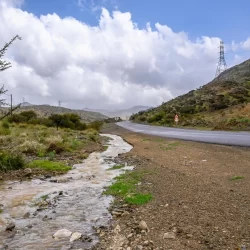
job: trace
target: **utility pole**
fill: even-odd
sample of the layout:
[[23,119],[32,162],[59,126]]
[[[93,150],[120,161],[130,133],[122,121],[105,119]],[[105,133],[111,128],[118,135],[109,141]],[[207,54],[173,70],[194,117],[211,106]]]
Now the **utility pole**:
[[221,73],[227,69],[227,67],[225,59],[224,49],[224,45],[223,41],[220,41],[220,45],[219,50],[220,48],[219,56],[219,60],[216,72],[215,77],[219,76]]
[[10,94],[11,100],[11,105],[10,114],[12,118],[12,104],[13,106],[12,101],[12,94]]
[[61,107],[61,101],[59,99],[58,104],[58,106]]

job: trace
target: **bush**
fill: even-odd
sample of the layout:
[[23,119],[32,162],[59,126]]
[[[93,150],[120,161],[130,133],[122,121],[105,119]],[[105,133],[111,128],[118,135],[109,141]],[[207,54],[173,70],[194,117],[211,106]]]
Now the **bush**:
[[63,146],[55,144],[56,143],[51,143],[47,149],[47,152],[56,152],[54,153],[59,154],[63,152],[64,150],[65,152],[65,148]]
[[39,154],[37,153],[41,152],[45,150],[45,145],[42,144],[35,141],[28,141],[28,140],[26,141],[17,148],[23,153],[30,154]]
[[103,122],[101,121],[94,121],[88,124],[88,128],[89,128],[92,129],[90,128],[97,130],[98,132],[101,128],[103,124]]
[[59,135],[55,135],[53,136],[52,136],[45,138],[45,142],[49,144],[59,144],[63,142],[63,138]]
[[6,129],[9,129],[10,127],[10,125],[7,120],[3,120],[2,123],[2,127]]
[[6,172],[12,170],[16,170],[24,168],[25,163],[24,162],[23,158],[19,155],[12,154],[4,152],[1,152],[0,155],[0,171]]

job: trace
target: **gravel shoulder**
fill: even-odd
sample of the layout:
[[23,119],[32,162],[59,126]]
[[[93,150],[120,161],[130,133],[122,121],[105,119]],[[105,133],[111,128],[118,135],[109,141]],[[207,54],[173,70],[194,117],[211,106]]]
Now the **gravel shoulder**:
[[[116,199],[115,204],[125,209],[123,213],[114,213],[112,228],[101,232],[101,244],[95,249],[124,249],[128,250],[141,249],[170,249],[175,250],[200,249],[237,250],[250,248],[250,197],[249,193],[250,187],[250,157],[249,148],[242,148],[182,141],[135,133],[126,130],[110,123],[102,132],[119,135],[135,147],[130,152],[120,156],[117,161],[123,161],[135,165],[135,171],[143,171],[148,174],[143,175],[142,183],[138,188],[152,193],[153,199],[145,205],[139,206],[125,206],[121,200]],[[143,229],[138,226],[141,221],[145,222],[148,227]]]

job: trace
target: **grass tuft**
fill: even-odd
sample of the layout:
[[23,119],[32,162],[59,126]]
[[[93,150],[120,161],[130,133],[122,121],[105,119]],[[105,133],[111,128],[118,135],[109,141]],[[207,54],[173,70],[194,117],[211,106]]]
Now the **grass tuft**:
[[35,168],[42,169],[48,171],[53,171],[66,172],[72,169],[71,168],[70,166],[67,166],[59,162],[55,162],[46,160],[35,160],[28,164],[29,169],[30,168]]
[[136,191],[138,182],[140,182],[142,178],[145,173],[141,172],[128,172],[128,171],[123,174],[115,178],[116,181],[110,186],[108,187],[104,193],[108,195],[118,196],[123,198],[127,203],[137,205],[142,205],[147,203],[152,199],[152,195],[147,193],[140,193]]
[[121,165],[115,165],[112,167],[107,170],[117,170],[125,167],[125,165],[123,164],[119,164]]
[[245,177],[241,176],[235,176],[230,178],[231,181],[236,180],[243,179]]

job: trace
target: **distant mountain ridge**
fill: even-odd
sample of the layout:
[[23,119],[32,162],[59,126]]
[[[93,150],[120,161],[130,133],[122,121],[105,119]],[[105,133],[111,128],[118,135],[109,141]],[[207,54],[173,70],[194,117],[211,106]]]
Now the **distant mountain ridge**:
[[[32,110],[36,112],[40,117],[47,117],[51,115],[52,114],[57,114],[74,113],[80,116],[83,121],[87,122],[91,122],[97,120],[103,120],[109,117],[97,112],[93,112],[81,110],[70,109],[62,107],[46,105],[24,105],[23,107],[21,103],[21,108],[20,108],[13,112],[18,113],[19,113],[23,111]],[[4,111],[7,109],[5,108],[1,108],[2,111]]]
[[164,103],[160,106],[147,111],[141,111],[131,117],[131,120],[141,122],[167,126],[172,126],[174,123],[174,117],[176,113],[179,114],[179,125],[183,126],[198,127],[207,127],[217,129],[229,129],[250,130],[250,60],[248,60],[223,72],[216,78],[207,84],[195,90],[190,91],[186,94],[177,97],[169,101]]
[[101,109],[94,109],[84,108],[84,110],[89,111],[100,112],[102,114],[111,118],[116,117],[120,117],[124,120],[130,119],[128,118],[133,114],[137,113],[137,112],[146,110],[152,108],[148,106],[135,106],[130,108],[118,110],[112,110],[112,111]]

